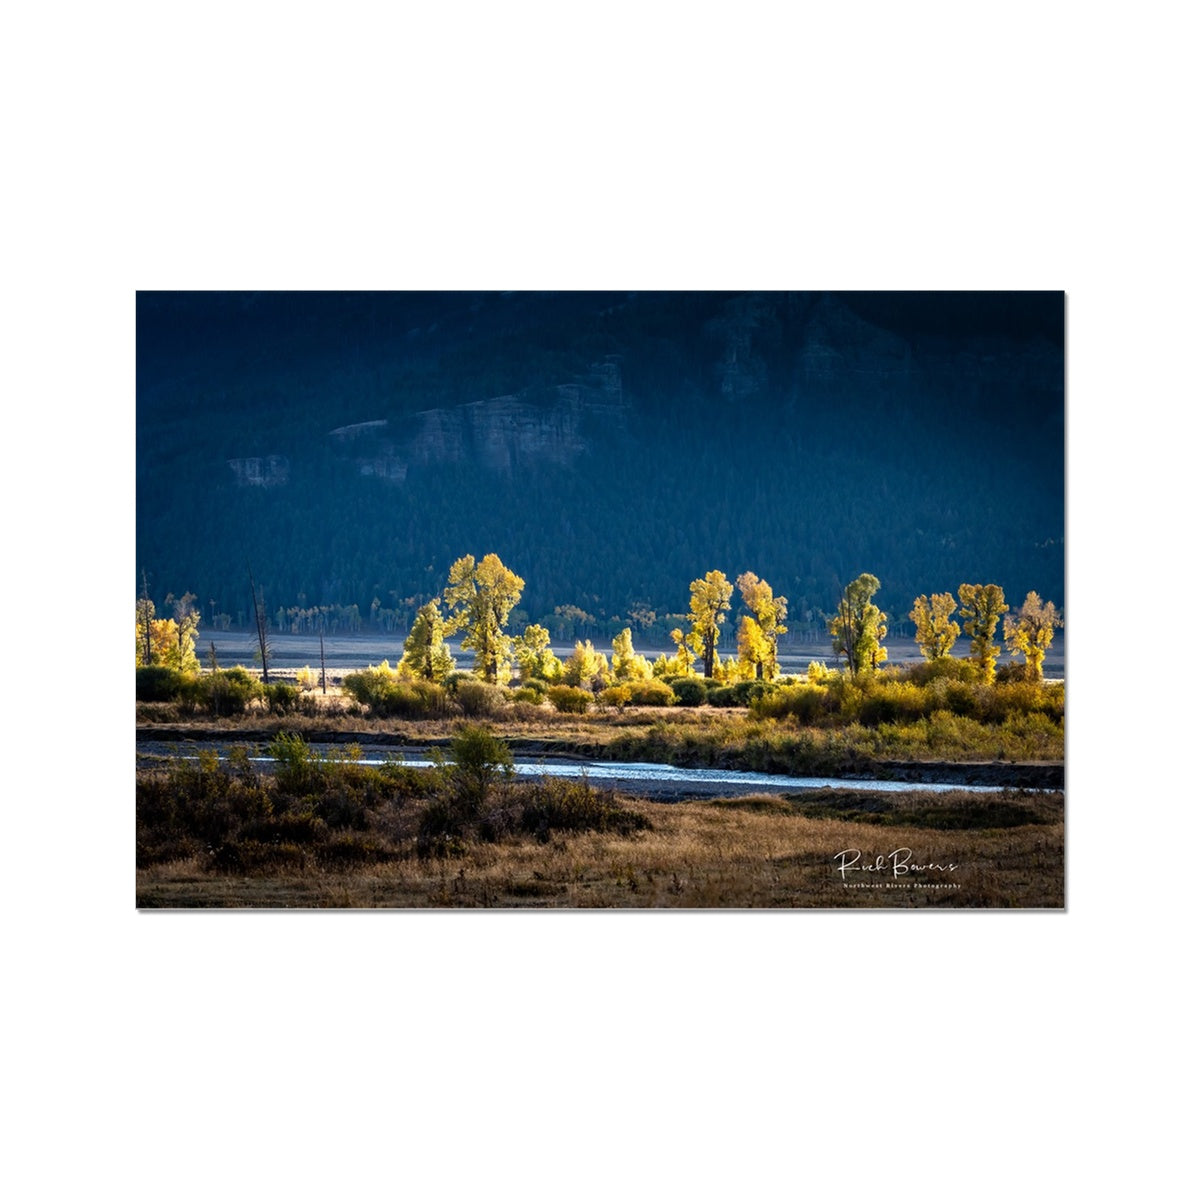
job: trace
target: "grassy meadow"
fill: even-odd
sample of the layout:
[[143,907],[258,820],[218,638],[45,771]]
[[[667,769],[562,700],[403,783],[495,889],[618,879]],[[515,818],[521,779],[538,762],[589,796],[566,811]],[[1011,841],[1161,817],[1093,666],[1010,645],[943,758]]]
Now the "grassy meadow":
[[[462,726],[451,736],[445,765],[436,770],[324,760],[295,735],[282,735],[270,747],[278,763],[273,774],[253,769],[245,745],[234,746],[224,762],[211,750],[196,759],[139,768],[137,782],[137,902],[139,907],[656,908],[1059,907],[1063,906],[1063,798],[1061,793],[881,793],[828,789],[791,795],[683,799],[667,804],[594,787],[583,780],[548,779],[519,782],[507,773],[507,744],[481,726]],[[838,873],[838,852],[857,851],[860,864],[883,860],[887,871]],[[909,863],[941,868],[893,874],[889,856],[903,849]]]

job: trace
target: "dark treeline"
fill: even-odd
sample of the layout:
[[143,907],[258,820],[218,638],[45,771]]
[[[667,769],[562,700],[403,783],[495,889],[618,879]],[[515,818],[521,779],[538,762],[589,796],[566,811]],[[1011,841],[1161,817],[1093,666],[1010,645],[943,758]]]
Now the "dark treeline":
[[[440,593],[450,564],[467,549],[492,550],[524,577],[523,616],[536,621],[568,604],[610,625],[639,608],[665,618],[686,611],[688,581],[717,566],[731,576],[753,569],[791,599],[791,628],[821,630],[847,581],[870,569],[883,583],[878,599],[900,633],[914,595],[954,589],[963,580],[1002,580],[1009,595],[1064,600],[1063,335],[1061,294],[881,295],[750,294],[331,294],[141,294],[138,301],[137,561],[160,608],[168,591],[192,588],[205,619],[250,623],[246,564],[251,562],[275,629],[322,607],[348,625],[404,628],[421,602]],[[521,412],[500,411],[454,456],[440,458],[435,442],[413,443],[429,409],[450,409],[499,396],[516,396]],[[386,432],[349,444],[329,435],[340,426],[387,420]],[[249,485],[228,460],[260,460],[273,486]],[[364,473],[364,454],[403,465],[403,479]],[[563,386],[581,388],[582,408],[573,411]],[[488,458],[498,442],[508,460]]]

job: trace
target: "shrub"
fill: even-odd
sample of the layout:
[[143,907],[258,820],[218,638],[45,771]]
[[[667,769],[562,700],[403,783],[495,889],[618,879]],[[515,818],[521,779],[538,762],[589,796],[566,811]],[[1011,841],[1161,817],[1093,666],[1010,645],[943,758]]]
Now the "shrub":
[[145,666],[137,668],[136,679],[136,700],[143,702],[168,702],[176,699],[185,678],[183,673],[172,668],[161,666]]
[[632,702],[632,689],[627,685],[615,685],[602,690],[597,697],[597,701],[607,707],[622,709]]
[[939,659],[914,664],[904,669],[902,676],[912,682],[921,685],[927,685],[936,680],[941,679],[956,681],[963,683],[976,683],[981,681],[980,670],[977,664],[967,659],[947,656]]
[[558,712],[580,714],[585,712],[591,702],[591,693],[582,689],[565,685],[556,685],[549,688],[547,694],[548,699]]
[[266,685],[264,692],[271,713],[287,714],[295,710],[298,705],[300,697],[299,689],[282,682]]
[[277,764],[276,778],[279,790],[297,795],[307,795],[318,785],[321,769],[321,761],[318,754],[297,733],[279,732],[267,748],[269,755],[275,759]]
[[205,701],[209,710],[214,716],[235,715],[244,713],[251,703],[263,695],[263,685],[252,677],[244,667],[235,667],[226,670],[213,672],[203,679]]
[[316,856],[323,866],[337,868],[387,861],[395,856],[374,836],[358,832],[338,834],[317,849]]
[[513,769],[512,753],[507,743],[494,735],[488,727],[481,725],[463,724],[452,737],[449,746],[450,767],[448,775],[455,797],[463,811],[473,813],[478,811],[491,788],[501,775],[511,776]]
[[528,788],[522,797],[520,823],[522,829],[537,836],[544,843],[554,831],[579,832],[589,830],[618,833],[624,835],[652,828],[650,819],[621,807],[610,793],[601,793],[594,789],[584,780],[548,777],[541,783]]
[[255,841],[225,842],[218,846],[205,865],[209,870],[234,873],[246,873],[263,870],[299,869],[305,866],[305,851],[293,843],[263,843]]
[[709,691],[700,679],[693,677],[683,677],[670,680],[670,686],[679,705],[690,707],[700,706],[706,702]]
[[319,672],[315,671],[309,667],[306,666],[297,670],[296,675],[297,684],[302,690],[307,692],[314,690],[319,685],[320,679]]
[[343,688],[361,704],[367,705],[375,716],[415,719],[447,715],[450,708],[449,696],[441,686],[431,681],[405,679],[385,665],[348,675],[343,679]]
[[925,691],[912,683],[893,680],[875,681],[864,689],[857,719],[865,726],[876,726],[885,722],[898,723],[909,723],[919,720],[926,715],[928,698]]
[[210,690],[209,681],[203,678],[195,676],[185,676],[180,679],[176,699],[176,703],[180,714],[190,716],[199,709],[208,707]]
[[528,686],[523,686],[512,692],[510,701],[514,704],[529,704],[540,707],[543,701],[544,692]]
[[671,687],[658,678],[630,681],[626,686],[630,687],[631,703],[636,706],[657,707],[669,706],[675,703],[675,694]]
[[342,683],[343,689],[360,703],[373,709],[382,706],[387,689],[395,683],[396,678],[385,663],[377,667],[372,667],[360,672],[353,672],[344,676]]
[[816,724],[826,719],[838,706],[838,700],[827,687],[808,683],[782,688],[753,699],[750,704],[752,714],[758,717],[779,719],[793,717],[802,724]]
[[455,694],[464,714],[469,717],[483,717],[492,715],[501,709],[506,701],[506,690],[498,686],[489,684],[476,679],[466,679],[458,684]]
[[759,680],[742,680],[732,685],[710,689],[708,693],[708,703],[716,707],[748,707],[752,701],[772,693],[775,689],[775,684]]
[[462,837],[465,822],[464,815],[445,798],[432,801],[423,811],[419,820],[416,843],[417,855],[422,858],[435,857],[439,858],[465,853],[466,847]]

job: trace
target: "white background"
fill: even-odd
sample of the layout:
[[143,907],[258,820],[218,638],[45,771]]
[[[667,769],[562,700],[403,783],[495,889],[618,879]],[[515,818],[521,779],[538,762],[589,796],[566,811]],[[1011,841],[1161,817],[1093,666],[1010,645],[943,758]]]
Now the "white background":
[[[1196,1067],[1182,965],[1193,956],[1195,794],[1183,673],[1190,669],[1195,299],[1194,69],[1178,6],[890,4],[514,4],[279,6],[49,5],[8,16],[3,47],[5,484],[10,569],[3,599],[11,762],[4,787],[7,1171],[21,1197],[113,1192],[128,1197],[403,1194],[409,1196],[771,1195],[825,1189],[899,1196],[1161,1194],[1182,1174],[1184,1118],[1171,1093]],[[1068,914],[140,914],[133,909],[132,705],[127,648],[134,575],[134,294],[138,288],[1065,288],[1069,298],[1069,910]],[[996,453],[1021,453],[1021,429]]]

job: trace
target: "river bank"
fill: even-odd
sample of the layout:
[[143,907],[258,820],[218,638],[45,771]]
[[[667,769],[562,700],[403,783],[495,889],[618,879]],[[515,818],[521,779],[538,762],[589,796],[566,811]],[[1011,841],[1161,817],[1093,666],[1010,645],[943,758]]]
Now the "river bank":
[[[1043,790],[1061,789],[1066,781],[1063,762],[953,761],[906,761],[882,759],[841,771],[821,773],[821,783],[803,786],[825,786],[826,781],[865,782]],[[647,762],[661,762],[664,766],[705,768],[709,777],[679,781],[626,774],[610,774],[628,787],[634,784],[639,794],[664,794],[683,783],[697,795],[731,794],[721,788],[736,786],[738,794],[757,787],[784,791],[796,785],[793,771],[788,780],[771,784],[768,772],[753,771],[753,764],[728,751],[719,765],[699,760],[689,763],[652,757],[653,745],[646,745]],[[142,727],[137,730],[138,753],[148,757],[171,756],[181,744],[214,747],[225,745],[268,745],[280,730],[270,726],[218,730],[188,725]],[[417,737],[394,731],[311,730],[305,738],[311,745],[328,750],[355,745],[363,757],[422,758],[449,745],[450,737]],[[605,754],[603,744],[567,751],[561,742],[543,738],[505,737],[512,754],[528,761],[550,764],[569,764],[577,771],[604,769],[618,763],[631,764],[630,758]],[[730,777],[747,770],[759,777],[753,781],[739,781]]]

